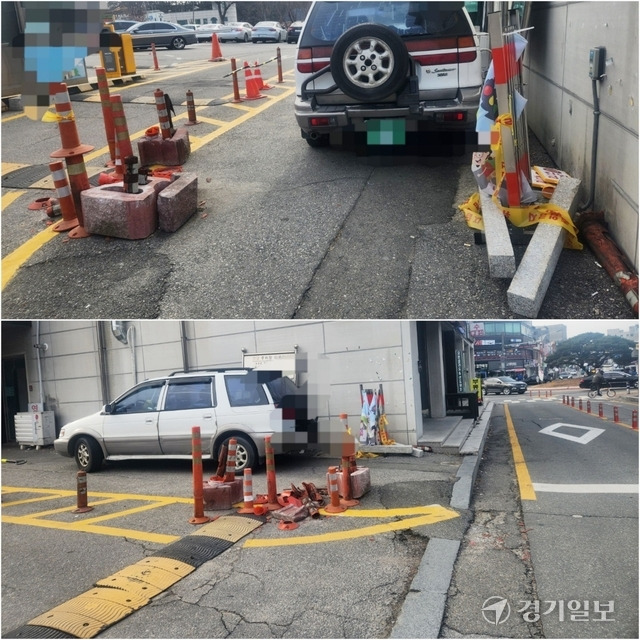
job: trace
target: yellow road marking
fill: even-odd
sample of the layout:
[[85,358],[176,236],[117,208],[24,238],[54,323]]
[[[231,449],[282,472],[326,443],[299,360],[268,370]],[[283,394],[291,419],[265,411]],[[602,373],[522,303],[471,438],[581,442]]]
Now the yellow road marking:
[[[20,267],[39,249],[58,234],[49,227],[19,247],[3,259],[1,264],[2,272],[1,290],[3,290],[15,275]],[[212,133],[197,138],[190,147],[192,153],[201,147],[247,121],[252,117],[261,113],[273,105],[288,97],[295,91],[295,87],[286,88],[282,93],[276,96],[268,96],[265,102],[255,107],[247,107],[246,113],[223,125]],[[84,156],[85,164],[109,152],[109,147],[107,145]],[[148,128],[144,128],[129,137],[133,141],[143,136]],[[178,73],[167,76],[163,76],[163,80],[171,77],[193,73],[200,69],[194,69],[182,74]],[[153,82],[158,82],[155,78],[147,83],[136,83],[127,86],[139,86]],[[175,119],[186,118],[188,113],[179,114]],[[230,94],[221,99],[230,99],[234,94]],[[6,206],[3,198],[2,207]]]
[[242,546],[251,548],[285,546],[323,543],[353,539],[430,524],[458,517],[458,513],[440,506],[439,513],[404,519],[393,522],[369,526],[351,530],[334,532],[316,535],[291,537],[279,539],[250,539]]
[[30,166],[32,166],[28,164],[16,163],[6,162],[2,162],[2,174],[3,176],[16,170]]
[[505,404],[504,406],[508,432],[512,450],[516,473],[520,490],[520,495],[522,500],[537,500],[536,495],[522,451],[518,441],[514,426],[510,414],[508,406]]
[[159,534],[123,528],[110,527],[93,525],[86,525],[82,522],[66,523],[40,519],[33,519],[26,517],[16,517],[2,515],[2,522],[23,525],[40,527],[66,531],[71,531],[106,535],[116,537],[126,537],[139,540],[164,544],[167,544],[179,539],[179,536]]
[[36,235],[23,244],[3,259],[1,264],[2,274],[2,281],[1,285],[3,289],[15,275],[18,270],[34,253],[48,242],[58,235],[52,227],[48,227]]
[[435,505],[424,506],[390,509],[352,509],[339,513],[332,513],[328,512],[324,509],[320,509],[320,514],[328,516],[366,518],[377,518],[394,517],[441,514],[441,510],[449,511],[437,504]]
[[1,201],[1,205],[2,211],[11,204],[26,192],[25,190],[19,190],[17,191],[13,191],[6,194],[2,196]]
[[1,121],[2,123],[17,119],[23,117],[24,117],[25,114],[24,113],[20,113],[12,116],[3,117]]

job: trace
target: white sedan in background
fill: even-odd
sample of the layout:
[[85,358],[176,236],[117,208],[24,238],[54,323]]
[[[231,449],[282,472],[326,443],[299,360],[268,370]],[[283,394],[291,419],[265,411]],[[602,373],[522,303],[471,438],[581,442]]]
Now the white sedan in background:
[[265,42],[269,41],[278,42],[286,40],[287,31],[279,22],[271,21],[263,21],[257,23],[252,29],[251,41],[255,43],[261,41]]
[[224,26],[229,28],[222,30],[217,33],[219,42],[235,41],[236,42],[249,42],[252,35],[252,26],[250,23],[242,22],[231,22]]
[[212,24],[198,25],[195,31],[196,37],[198,42],[211,41],[214,33],[219,36],[221,31],[227,29],[227,25],[214,23]]

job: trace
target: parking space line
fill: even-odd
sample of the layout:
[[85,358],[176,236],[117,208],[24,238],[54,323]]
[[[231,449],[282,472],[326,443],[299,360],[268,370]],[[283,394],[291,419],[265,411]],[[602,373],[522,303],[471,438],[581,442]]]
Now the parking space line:
[[536,494],[530,476],[515,430],[515,428],[509,410],[508,405],[504,405],[505,416],[515,467],[516,474],[520,491],[521,500],[537,500]]
[[24,194],[27,190],[20,190],[14,191],[2,195],[1,202],[1,209],[3,210]]
[[38,498],[23,499],[3,503],[1,522],[7,523],[97,534],[113,536],[126,536],[135,539],[166,544],[177,539],[177,536],[153,533],[118,527],[102,526],[97,523],[115,519],[174,504],[193,504],[193,498],[141,495],[137,494],[91,493],[89,504],[95,507],[112,503],[133,501],[150,503],[111,513],[86,517],[81,521],[71,523],[47,519],[45,517],[72,511],[76,504],[21,516],[8,515],[6,511],[15,506],[47,499],[64,498],[76,498],[78,492],[69,490],[54,490],[18,487],[2,487],[2,494],[21,493],[33,493],[40,494]]

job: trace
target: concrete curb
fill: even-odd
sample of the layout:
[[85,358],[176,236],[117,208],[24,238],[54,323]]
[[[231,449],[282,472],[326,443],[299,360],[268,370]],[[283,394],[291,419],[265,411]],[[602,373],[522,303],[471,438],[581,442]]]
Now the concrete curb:
[[447,594],[461,541],[435,538],[429,541],[427,548],[410,588],[397,620],[389,636],[391,638],[437,638],[439,634],[446,604]]
[[[548,224],[538,224],[536,229],[507,292],[508,307],[515,313],[530,318],[537,318],[563,247],[567,232],[561,227]],[[562,178],[555,189],[550,202],[568,211],[573,220],[577,205],[577,197],[581,181],[574,178]]]
[[[391,638],[438,638],[442,624],[449,589],[461,541],[433,538],[429,542],[396,621],[389,636]],[[473,440],[471,446],[476,447],[473,454],[466,455],[457,473],[459,479],[454,485],[450,502],[450,507],[461,510],[469,509],[475,480],[479,468],[494,403],[490,401],[483,409],[478,421],[468,438]]]

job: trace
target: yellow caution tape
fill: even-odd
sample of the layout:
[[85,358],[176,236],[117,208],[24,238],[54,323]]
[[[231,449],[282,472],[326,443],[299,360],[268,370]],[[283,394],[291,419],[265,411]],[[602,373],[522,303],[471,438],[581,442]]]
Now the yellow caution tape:
[[[500,127],[504,126],[513,127],[513,121],[508,113],[497,118],[492,130],[491,148],[494,153],[495,159],[496,189],[492,198],[508,220],[517,227],[525,227],[540,223],[556,225],[564,228],[567,233],[564,244],[565,248],[580,250],[584,247],[577,239],[578,230],[574,224],[568,211],[556,205],[548,203],[535,204],[519,207],[504,207],[498,199],[498,193],[504,177],[504,165]],[[468,226],[484,232],[484,225],[482,217],[479,193],[474,193],[467,201],[458,207],[463,213]]]
[[50,123],[54,122],[73,121],[76,119],[72,110],[67,116],[62,116],[55,112],[49,111],[46,111],[41,120],[43,122]]

